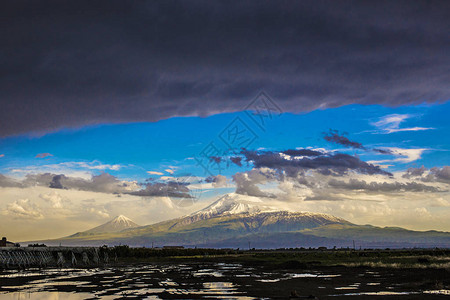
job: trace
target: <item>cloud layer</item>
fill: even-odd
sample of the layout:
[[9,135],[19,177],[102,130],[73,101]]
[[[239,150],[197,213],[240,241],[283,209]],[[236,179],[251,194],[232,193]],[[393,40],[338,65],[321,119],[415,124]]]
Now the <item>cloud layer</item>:
[[[121,180],[114,176],[108,173],[102,173],[98,175],[92,175],[90,179],[68,176],[62,174],[41,173],[37,174],[27,174],[23,180],[16,180],[0,174],[0,187],[15,187],[24,188],[38,186],[52,188],[50,189],[87,191],[92,192],[114,194],[120,195],[125,194],[144,197],[196,198],[198,196],[195,190],[199,188],[194,185],[198,184],[200,179],[194,176],[177,177],[166,177],[157,181],[150,179],[145,183],[139,183],[135,181],[131,181]],[[226,186],[227,180],[225,176],[219,175],[212,178],[207,178],[206,182],[211,183],[213,188]],[[56,203],[54,199],[44,199]]]
[[[283,152],[269,151],[255,151],[243,150],[241,153],[245,156],[246,160],[252,162],[256,168],[260,168],[264,167],[274,169],[288,176],[295,176],[300,173],[310,170],[315,170],[324,175],[343,175],[353,171],[358,173],[371,175],[378,174],[391,176],[392,174],[383,170],[378,166],[362,161],[356,156],[340,153],[332,153],[322,152],[319,156],[318,151],[305,152],[309,149],[303,149],[304,153],[300,154],[302,150],[287,150]],[[290,153],[294,155],[288,155],[284,153]]]
[[[236,173],[233,177],[236,187],[236,193],[250,196],[276,198],[291,201],[316,200],[325,200],[329,201],[351,199],[355,197],[365,195],[370,198],[374,195],[381,197],[388,195],[408,195],[412,193],[426,193],[435,197],[449,192],[450,174],[450,166],[439,168],[411,168],[403,172],[394,174],[384,171],[379,167],[361,160],[358,157],[340,153],[330,153],[307,149],[291,149],[282,151],[254,151],[242,150],[241,154],[254,166],[250,171]],[[338,135],[338,144],[342,141],[344,145],[349,146],[356,144],[357,148],[364,148],[361,144],[352,142],[347,139],[342,140]]]
[[449,51],[448,32],[450,3],[446,1],[339,1],[249,1],[232,3],[204,1],[186,2],[172,1],[128,2],[111,0],[66,2],[52,1],[8,1],[2,8],[0,16],[8,26],[1,26],[2,46],[0,50],[1,78],[0,137],[34,131],[43,132],[65,127],[75,127],[89,124],[140,121],[154,121],[175,116],[198,115],[202,116],[221,112],[242,110],[261,90],[265,90],[286,111],[296,112],[354,103],[396,105],[448,100],[450,96],[449,77]]

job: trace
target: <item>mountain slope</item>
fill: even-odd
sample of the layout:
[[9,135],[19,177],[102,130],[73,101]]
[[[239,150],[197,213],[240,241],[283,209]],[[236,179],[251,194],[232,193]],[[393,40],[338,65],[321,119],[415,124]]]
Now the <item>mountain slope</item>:
[[139,227],[141,225],[139,225],[135,223],[130,219],[122,215],[120,215],[109,221],[106,223],[86,231],[77,234],[73,236],[77,236],[88,235],[103,233],[108,233],[119,232],[127,229]]
[[[326,224],[339,223],[349,223],[348,221],[330,215],[324,214],[304,212],[294,212],[282,211],[273,207],[263,205],[263,201],[257,197],[247,196],[232,193],[224,196],[205,208],[190,215],[180,218],[171,228],[181,227],[204,220],[216,218],[225,218],[238,215],[246,220],[246,223],[252,223],[251,228],[267,226],[273,224],[284,224],[285,230],[292,230],[300,228],[306,228],[315,227]],[[293,224],[290,229],[289,224]]]
[[431,246],[436,247],[450,247],[450,233],[437,231],[414,231],[396,227],[384,227],[384,228],[368,225],[362,225],[333,224],[314,228],[306,229],[301,231],[303,234],[327,238],[346,239],[351,239],[357,241],[364,246],[371,247],[383,246],[397,244],[406,247],[416,246],[421,247]]
[[450,247],[450,233],[444,232],[419,232],[398,228],[383,228],[367,225],[362,226],[353,224],[343,219],[326,214],[305,212],[280,211],[265,205],[260,198],[230,194],[224,196],[205,208],[190,215],[150,225],[139,227],[135,224],[119,230],[110,222],[82,233],[54,241],[45,241],[48,245],[61,243],[65,245],[110,245],[127,244],[131,246],[156,245],[154,246],[174,245],[219,247],[247,247],[248,242],[259,248],[336,246],[341,247],[352,247],[353,239],[358,246],[378,248],[383,247]]

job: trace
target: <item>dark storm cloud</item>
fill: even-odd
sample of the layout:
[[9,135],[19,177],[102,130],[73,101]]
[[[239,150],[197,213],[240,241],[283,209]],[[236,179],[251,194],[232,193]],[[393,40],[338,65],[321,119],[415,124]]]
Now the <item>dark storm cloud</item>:
[[421,183],[413,182],[402,183],[400,182],[394,182],[390,183],[386,182],[366,182],[365,180],[351,179],[348,181],[349,182],[335,179],[330,179],[328,184],[331,188],[336,189],[356,190],[381,193],[392,192],[440,192],[441,190],[435,187],[426,185]]
[[347,173],[350,171],[354,171],[358,173],[371,175],[375,174],[379,174],[392,176],[392,174],[383,170],[379,167],[360,160],[358,157],[340,153],[324,153],[320,156],[306,157],[301,157],[298,159],[289,159],[283,156],[278,152],[266,151],[256,151],[242,150],[242,153],[245,157],[247,161],[252,162],[255,168],[260,168],[265,167],[285,172],[286,176],[295,177],[300,173],[309,169],[316,170],[324,175],[342,175]]
[[154,183],[148,183],[144,189],[137,191],[133,192],[129,192],[129,194],[138,196],[149,197],[155,196],[158,197],[167,197],[186,198],[190,198],[194,197],[190,194],[189,183],[172,182],[162,183],[156,182]]
[[27,174],[23,180],[22,183],[24,187],[35,186],[49,186],[53,180],[54,177],[58,175],[55,174],[47,173],[42,173],[38,174]]
[[230,157],[231,162],[232,162],[237,165],[237,166],[242,167],[242,157],[235,156],[237,157]]
[[215,156],[212,156],[211,155],[210,160],[215,162],[217,164],[221,164],[219,163],[223,160],[221,159],[223,158]]
[[0,187],[22,187],[22,184],[19,182],[11,178],[7,177],[2,174],[0,174]]
[[207,176],[209,177],[205,178],[205,182],[207,183],[211,183],[215,182],[216,178],[216,176]]
[[449,60],[450,44],[448,37],[450,3],[445,1],[186,1],[14,1],[3,2],[1,14],[0,78],[0,137],[32,131],[48,131],[63,127],[72,127],[105,122],[154,121],[174,116],[193,115],[203,116],[218,112],[242,110],[260,90],[264,90],[282,106],[284,111],[297,112],[319,108],[334,107],[350,103],[397,105],[433,101],[444,101],[450,98]]
[[383,149],[373,148],[374,149],[370,149],[373,151],[381,154],[392,155],[394,154],[391,150],[387,149]]
[[75,189],[79,190],[108,193],[122,193],[127,192],[127,184],[123,182],[116,177],[110,174],[106,173],[102,173],[102,174],[90,177],[92,179],[86,179],[70,177],[63,175],[57,175],[53,177],[52,181],[48,187],[59,188]]
[[107,193],[125,193],[129,192],[129,188],[131,183],[122,181],[112,175],[107,173],[103,173],[99,175],[95,175],[88,179],[67,176],[63,174],[40,173],[42,174],[28,174],[21,183],[22,187],[41,186],[58,189],[69,189]]
[[371,148],[369,148],[358,142],[350,140],[350,139],[346,137],[344,133],[340,135],[338,130],[336,130],[330,129],[328,133],[324,133],[324,139],[329,142],[349,147],[356,149],[358,149],[376,152],[380,154],[390,155],[394,154],[391,150],[387,149]]
[[442,168],[436,167],[431,168],[426,176],[422,177],[422,180],[426,182],[440,182],[450,184],[450,166],[443,166]]
[[404,178],[410,178],[419,177],[423,175],[427,170],[423,165],[422,167],[418,168],[408,168],[404,174],[401,176]]
[[441,168],[435,167],[428,169],[423,166],[419,168],[410,168],[401,176],[409,179],[421,180],[425,182],[440,182],[450,184],[450,166],[444,166]]
[[262,191],[256,184],[264,184],[275,179],[271,174],[267,174],[258,169],[254,169],[243,173],[239,172],[232,176],[233,180],[236,184],[236,188],[235,193],[245,195],[257,197],[264,197],[275,198],[275,195]]
[[[42,186],[57,189],[66,189],[95,192],[117,194],[127,194],[139,196],[165,196],[187,198],[192,198],[189,187],[190,183],[177,182],[173,181],[165,182],[150,182],[143,184],[139,184],[132,182],[123,181],[112,175],[107,173],[103,173],[99,175],[95,175],[88,179],[67,176],[63,174],[40,173],[42,174],[28,174],[22,181],[18,181],[6,176],[0,174],[0,187],[19,187],[23,188],[35,186]],[[218,187],[226,184],[226,177],[218,175],[213,184]]]
[[330,129],[329,133],[324,133],[324,139],[329,142],[349,147],[357,149],[361,149],[365,150],[366,148],[360,143],[353,141],[350,140],[345,136],[342,134],[341,136],[338,131]]
[[289,149],[281,152],[284,153],[284,154],[292,156],[319,156],[324,154],[322,152],[308,149]]
[[445,166],[441,168],[435,167],[430,169],[430,174],[436,178],[437,180],[438,181],[448,183],[450,183],[450,166]]
[[[339,153],[330,153],[315,151],[308,149],[290,149],[279,152],[269,151],[251,151],[243,149],[241,153],[245,158],[247,162],[252,163],[254,168],[249,171],[233,175],[233,180],[236,184],[236,193],[241,194],[259,197],[275,197],[275,195],[270,194],[261,190],[258,185],[270,182],[280,182],[292,180],[297,184],[311,188],[315,193],[318,191],[324,192],[324,183],[326,176],[344,176],[351,173],[375,175],[378,174],[392,177],[391,173],[382,170],[377,166],[362,161],[357,157]],[[406,184],[401,186],[393,186],[392,188],[407,190],[413,188],[425,190],[433,188],[423,185]],[[352,189],[352,186],[344,186],[347,183],[334,180],[329,182],[342,185],[342,188]],[[366,184],[366,189],[375,188],[372,184]],[[387,189],[391,186],[383,186],[381,188]],[[309,173],[308,178],[304,175]]]
[[62,179],[66,176],[63,175],[55,175],[49,185],[50,188],[60,189],[64,189],[63,184],[62,186],[61,179]]
[[213,187],[222,187],[226,186],[227,182],[227,180],[226,176],[220,175],[221,174],[214,176],[208,176],[205,180],[205,182],[210,183],[212,183]]

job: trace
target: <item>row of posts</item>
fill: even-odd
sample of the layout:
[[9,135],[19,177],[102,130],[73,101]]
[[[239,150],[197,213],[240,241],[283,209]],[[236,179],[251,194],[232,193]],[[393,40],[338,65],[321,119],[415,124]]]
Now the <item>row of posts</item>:
[[[110,261],[108,251],[104,249],[101,252],[99,248],[88,248],[82,249],[78,248],[59,250],[61,249],[48,249],[44,248],[28,250],[14,248],[16,249],[4,249],[0,250],[0,268],[13,268],[17,267],[21,268],[32,267],[40,267],[55,266],[59,267],[72,266],[97,266],[103,264],[108,264]],[[117,263],[117,256],[115,253],[113,260]]]

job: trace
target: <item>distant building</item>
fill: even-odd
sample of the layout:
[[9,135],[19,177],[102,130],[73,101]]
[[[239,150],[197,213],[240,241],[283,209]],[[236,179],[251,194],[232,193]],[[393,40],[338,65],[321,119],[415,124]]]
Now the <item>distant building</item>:
[[14,247],[17,245],[14,243],[9,241],[8,242],[6,237],[3,237],[0,242],[0,247]]

